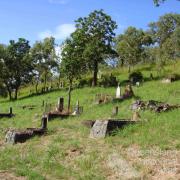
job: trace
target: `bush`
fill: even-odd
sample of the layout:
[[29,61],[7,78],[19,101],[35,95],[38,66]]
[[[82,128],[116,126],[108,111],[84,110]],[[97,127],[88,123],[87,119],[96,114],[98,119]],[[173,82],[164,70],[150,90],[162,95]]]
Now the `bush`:
[[78,88],[81,88],[87,86],[91,86],[92,84],[93,78],[91,77],[86,77],[78,80],[76,85],[77,85]]
[[142,82],[143,80],[143,76],[141,72],[137,71],[138,72],[132,72],[129,76],[129,81],[133,84],[135,85],[137,81],[138,82]]
[[108,75],[102,75],[101,79],[100,79],[98,84],[101,86],[106,87],[108,87],[117,86],[118,82],[116,79],[116,77],[111,74],[110,76]]
[[8,95],[6,87],[2,84],[0,84],[0,96],[5,97],[9,96]]
[[180,75],[178,74],[169,74],[167,77],[167,79],[170,79],[172,81],[176,81],[180,79]]

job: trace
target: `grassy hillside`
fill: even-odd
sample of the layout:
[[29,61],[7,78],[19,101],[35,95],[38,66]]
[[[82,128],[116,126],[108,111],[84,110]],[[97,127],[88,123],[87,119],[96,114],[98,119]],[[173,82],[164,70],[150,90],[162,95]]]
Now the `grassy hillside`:
[[[140,111],[141,123],[129,126],[123,129],[116,131],[114,135],[100,140],[94,140],[89,138],[89,129],[82,125],[82,121],[87,120],[104,119],[110,117],[114,106],[119,106],[119,111],[118,118],[129,118],[133,115],[130,106],[134,99],[130,99],[117,103],[111,103],[100,105],[95,105],[94,100],[95,94],[99,93],[115,95],[116,88],[104,88],[100,87],[94,88],[87,88],[75,89],[72,93],[72,105],[75,105],[77,99],[84,108],[84,113],[78,117],[71,117],[64,120],[56,119],[48,123],[48,132],[45,136],[33,138],[22,144],[10,145],[4,143],[5,132],[9,128],[15,128],[20,129],[28,127],[36,127],[40,126],[40,120],[44,110],[41,105],[43,100],[47,102],[55,105],[58,97],[64,96],[67,103],[67,90],[62,90],[42,95],[30,97],[26,97],[25,90],[20,94],[24,95],[18,101],[10,102],[5,99],[0,99],[0,112],[6,112],[11,105],[16,116],[10,119],[4,118],[0,119],[0,172],[12,173],[16,176],[23,176],[28,179],[80,179],[84,180],[99,179],[115,179],[121,177],[116,171],[108,166],[109,156],[114,153],[121,155],[145,178],[159,177],[159,169],[165,164],[163,160],[164,156],[164,152],[170,152],[171,156],[167,157],[171,160],[173,158],[171,152],[175,152],[179,154],[180,145],[179,136],[180,128],[179,121],[180,113],[179,109],[159,114],[149,111]],[[180,103],[180,80],[169,84],[162,84],[160,79],[152,81],[146,81],[139,87],[133,87],[134,93],[143,100],[149,100],[151,99],[176,104]],[[126,69],[112,71],[120,81],[127,79],[128,74]],[[177,63],[174,70],[174,66],[167,66],[165,70],[165,74],[172,72],[180,72],[179,63]],[[158,158],[159,160],[159,166],[153,165],[151,166],[147,163],[142,163],[149,158]],[[157,74],[155,70],[144,67],[140,69],[145,77],[149,77],[150,72]],[[22,105],[35,105],[37,106],[34,110],[22,109]],[[152,153],[150,157],[150,153],[146,155],[147,150],[153,152],[157,149],[157,152],[163,152],[158,154]],[[138,153],[142,154],[138,158]],[[133,153],[129,153],[131,149]]]

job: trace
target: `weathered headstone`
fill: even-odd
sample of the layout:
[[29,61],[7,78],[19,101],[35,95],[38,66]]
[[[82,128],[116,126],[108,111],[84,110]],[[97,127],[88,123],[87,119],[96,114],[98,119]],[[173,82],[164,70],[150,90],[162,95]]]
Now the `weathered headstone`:
[[140,86],[140,82],[136,82],[136,86],[140,87],[138,86]]
[[134,121],[138,121],[140,118],[140,114],[136,111],[135,111],[132,116],[131,120]]
[[10,107],[9,110],[9,114],[12,115],[13,114],[12,111],[12,107]]
[[61,112],[63,111],[64,107],[64,98],[60,97],[58,100],[58,111]]
[[152,73],[150,73],[150,79],[153,80],[154,78]]
[[93,126],[90,133],[90,138],[104,138],[105,137],[107,132],[108,120],[104,121],[96,120],[96,121]]
[[42,127],[40,128],[44,129],[47,129],[48,117],[47,115],[43,115],[42,119],[41,123],[42,121]]

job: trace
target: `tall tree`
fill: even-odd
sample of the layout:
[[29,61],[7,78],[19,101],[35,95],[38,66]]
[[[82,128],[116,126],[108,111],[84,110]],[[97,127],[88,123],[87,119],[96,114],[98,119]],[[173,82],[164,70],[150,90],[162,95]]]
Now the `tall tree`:
[[180,27],[180,14],[175,14],[169,13],[171,14],[166,14],[163,16],[161,16],[157,22],[150,23],[149,25],[150,29],[149,32],[151,35],[153,39],[155,46],[159,47],[159,55],[158,60],[163,61],[163,65],[166,60],[173,60],[177,59],[178,56],[179,58],[179,50],[180,44],[179,46]]
[[144,30],[139,30],[134,27],[129,27],[125,32],[125,33],[118,36],[116,42],[116,50],[119,55],[119,58],[121,62],[127,64],[129,67],[129,73],[130,71],[130,66],[133,66],[142,60],[144,54],[145,46],[147,46],[152,43],[151,37],[146,33],[142,31]]
[[180,26],[180,14],[174,14],[170,13],[168,14],[164,14],[166,15],[161,16],[157,22],[153,22],[149,24],[150,29],[149,31],[154,39],[154,42],[157,43],[161,46],[166,40],[167,39],[171,37],[171,36],[174,32],[176,28]]
[[41,42],[36,42],[32,48],[31,50],[31,54],[34,62],[35,62],[35,71],[36,77],[35,75],[36,87],[36,93],[37,91],[38,83],[42,80],[44,83],[44,89],[46,88],[48,75],[50,75],[53,69],[53,68],[57,67],[56,55],[55,50],[55,39],[52,37],[48,38],[46,38]]
[[18,91],[21,85],[26,83],[30,82],[30,81],[32,77],[32,69],[33,71],[32,61],[29,54],[30,48],[29,41],[25,40],[27,39],[19,38],[20,39],[16,42],[13,40],[11,40],[9,45],[3,49],[3,57],[0,58],[2,67],[1,74],[1,78],[4,84],[5,84],[9,94],[9,98],[12,99],[12,92],[15,91],[14,95],[14,99],[17,99]]
[[[154,0],[155,5],[158,6],[162,3],[166,1],[167,0]],[[178,0],[178,1],[179,1],[180,0]]]
[[61,68],[61,73],[65,75],[67,78],[69,82],[68,102],[68,112],[70,109],[71,99],[71,95],[73,80],[79,78],[82,74],[84,71],[84,64],[82,60],[81,62],[81,57],[78,55],[80,55],[81,47],[71,38],[69,39],[68,39],[64,42],[63,49],[61,55],[62,55],[61,59],[60,70]]
[[83,57],[83,59],[86,59],[86,63],[88,68],[93,71],[93,86],[97,85],[98,64],[104,62],[105,59],[116,54],[112,47],[113,39],[115,36],[114,30],[117,28],[116,22],[112,20],[111,17],[106,14],[105,14],[103,10],[98,11],[96,10],[88,15],[88,17],[80,18],[76,21],[76,31],[72,34],[72,38],[79,39],[79,44],[84,48],[81,52],[81,57]]

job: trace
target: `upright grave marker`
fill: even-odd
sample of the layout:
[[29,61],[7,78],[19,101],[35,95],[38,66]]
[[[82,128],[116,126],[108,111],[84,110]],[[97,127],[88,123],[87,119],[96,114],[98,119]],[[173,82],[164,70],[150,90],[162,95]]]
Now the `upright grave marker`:
[[64,107],[64,98],[60,97],[58,100],[58,111],[61,112],[63,111]]
[[116,98],[120,98],[121,96],[121,89],[119,85],[119,83],[116,91]]

